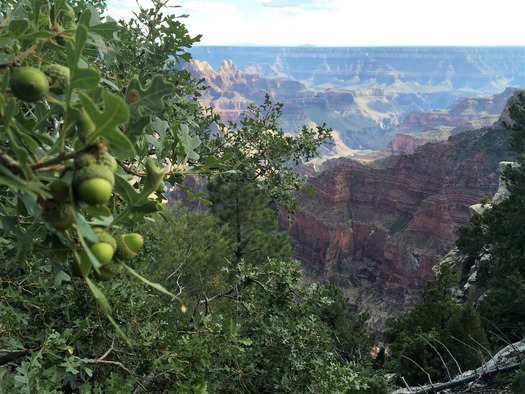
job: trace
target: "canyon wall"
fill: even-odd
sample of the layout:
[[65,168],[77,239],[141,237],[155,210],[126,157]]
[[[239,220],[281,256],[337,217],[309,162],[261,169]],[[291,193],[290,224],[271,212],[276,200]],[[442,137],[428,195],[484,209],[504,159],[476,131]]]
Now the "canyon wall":
[[412,307],[419,299],[419,293],[432,273],[432,267],[450,251],[457,237],[457,229],[469,221],[469,206],[480,201],[485,195],[492,196],[498,187],[498,162],[509,157],[508,146],[509,131],[498,125],[489,128],[461,133],[443,142],[429,144],[419,147],[414,154],[403,154],[365,165],[348,159],[341,159],[333,166],[310,178],[309,183],[317,190],[314,196],[299,195],[298,211],[292,224],[288,226],[294,257],[303,262],[306,275],[316,280],[332,280],[342,287],[358,310],[372,313],[372,324],[381,329],[386,318]]
[[[351,150],[377,150],[384,147],[399,134],[409,134],[432,131],[435,135],[421,138],[432,140],[448,138],[452,129],[456,128],[460,131],[488,126],[495,121],[511,91],[508,86],[525,87],[524,63],[525,51],[516,59],[519,50],[486,49],[479,52],[472,50],[422,50],[418,51],[385,49],[375,49],[369,53],[361,51],[330,51],[320,48],[316,51],[292,51],[284,57],[277,56],[276,62],[291,61],[288,72],[274,74],[260,71],[265,67],[256,61],[266,62],[274,51],[264,53],[256,48],[252,48],[255,57],[249,65],[243,55],[245,48],[221,52],[219,48],[212,48],[208,54],[195,49],[195,60],[184,66],[197,80],[204,79],[208,89],[202,92],[201,103],[213,107],[224,123],[237,120],[250,103],[261,104],[266,93],[275,101],[283,103],[282,128],[293,133],[302,125],[314,126],[325,123],[334,130],[337,143],[332,154],[344,154]],[[431,63],[439,56],[443,56],[442,62],[454,64],[454,73],[443,76],[441,65]],[[297,58],[307,62],[301,65],[305,72],[310,67],[310,76],[295,70]],[[235,60],[225,58],[214,68],[205,60],[216,61],[221,56],[230,56]],[[311,83],[322,74],[323,84]],[[471,65],[467,59],[474,54],[476,58]],[[409,54],[413,56],[410,65]],[[320,57],[326,63],[319,63]]]

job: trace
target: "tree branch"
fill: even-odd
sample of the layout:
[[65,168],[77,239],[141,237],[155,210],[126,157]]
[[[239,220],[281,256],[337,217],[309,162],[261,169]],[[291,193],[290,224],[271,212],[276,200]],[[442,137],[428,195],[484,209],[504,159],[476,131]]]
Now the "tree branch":
[[23,171],[21,166],[19,162],[14,159],[6,153],[2,151],[0,151],[0,164],[2,164],[12,172],[17,175],[22,176],[23,176]]
[[29,349],[25,349],[23,350],[1,350],[1,352],[5,352],[8,353],[1,356],[0,357],[0,365],[8,364],[9,363],[19,358],[27,355],[31,353],[33,351]]

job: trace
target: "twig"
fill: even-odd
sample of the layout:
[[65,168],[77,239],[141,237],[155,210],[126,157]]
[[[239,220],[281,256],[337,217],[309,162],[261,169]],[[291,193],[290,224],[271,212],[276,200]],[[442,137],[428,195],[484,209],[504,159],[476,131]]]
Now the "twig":
[[21,166],[19,162],[14,159],[6,153],[2,151],[0,151],[0,163],[5,165],[8,169],[12,171],[14,174],[22,176],[23,175],[23,171]]
[[485,357],[484,357],[482,352],[477,348],[474,347],[459,339],[453,336],[450,336],[451,339],[455,340],[460,343],[464,345],[477,352],[480,357],[482,362],[484,366],[486,363]]
[[70,153],[62,153],[53,158],[49,160],[34,164],[31,167],[32,170],[41,170],[47,167],[51,167],[54,165],[62,163],[62,162],[72,158],[79,152],[72,152]]
[[119,367],[125,371],[129,374],[133,376],[135,376],[135,374],[131,371],[119,361],[105,360],[99,359],[95,359],[97,360],[91,360],[90,363],[99,364],[107,364],[114,365]]
[[440,353],[436,348],[436,347],[431,344],[423,335],[419,335],[421,339],[422,339],[436,352],[440,359],[444,367],[449,380],[450,382],[452,379],[452,375],[451,377],[450,371],[443,358]]
[[460,375],[463,373],[461,368],[457,360],[452,354],[445,344],[438,340],[439,339],[434,338],[434,340],[444,347],[444,348],[455,363],[457,368]]
[[418,367],[427,375],[430,385],[430,387],[433,387],[433,383],[430,375],[424,368],[415,361],[407,356],[401,355],[404,358],[410,361],[416,365]]
[[110,352],[114,350],[114,339],[112,339],[112,342],[110,348],[100,357],[96,360],[104,360],[110,353]]

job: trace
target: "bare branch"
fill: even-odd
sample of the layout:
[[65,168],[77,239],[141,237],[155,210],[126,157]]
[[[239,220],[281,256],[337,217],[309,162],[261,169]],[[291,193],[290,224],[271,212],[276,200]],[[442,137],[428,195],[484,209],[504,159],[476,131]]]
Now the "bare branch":
[[415,361],[407,356],[401,355],[404,358],[410,361],[416,365],[421,371],[427,375],[429,382],[431,387],[433,387],[433,383],[431,377],[431,375],[420,365]]
[[479,355],[483,364],[487,364],[486,363],[485,357],[484,357],[482,352],[477,348],[474,347],[459,339],[453,336],[450,336],[451,339],[455,340],[460,343],[464,345],[477,352]]
[[96,360],[104,360],[114,349],[114,339],[113,337],[112,342],[110,348],[100,357]]
[[446,345],[437,339],[435,337],[434,340],[440,344],[447,352],[452,359],[456,365],[457,368],[460,375],[463,373],[461,368],[457,360],[452,354]]
[[440,353],[436,348],[436,347],[431,344],[423,335],[419,335],[421,339],[422,339],[436,352],[440,359],[445,369],[447,376],[450,382],[452,379],[452,375],[451,377],[450,371],[443,358]]

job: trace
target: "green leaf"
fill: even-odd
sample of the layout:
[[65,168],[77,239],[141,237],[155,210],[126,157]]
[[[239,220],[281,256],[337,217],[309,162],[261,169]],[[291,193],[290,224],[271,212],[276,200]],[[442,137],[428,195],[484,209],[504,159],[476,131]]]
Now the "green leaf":
[[97,138],[102,137],[110,144],[112,153],[119,158],[124,159],[128,158],[134,155],[134,149],[130,140],[118,128],[118,126],[127,122],[129,118],[129,109],[121,98],[105,90],[102,95],[103,101],[103,107],[102,112],[88,95],[81,93],[79,96],[84,109],[95,124],[95,131],[90,133],[86,143],[94,142]]
[[54,282],[54,286],[57,287],[61,286],[62,282],[70,282],[71,280],[71,276],[64,271],[62,270],[55,275]]
[[52,249],[51,249],[54,257],[58,263],[64,264],[67,262],[70,250],[62,243],[60,239],[57,235],[53,234],[51,239],[52,243]]
[[139,108],[143,107],[154,112],[164,112],[165,106],[163,99],[166,96],[174,94],[175,90],[175,85],[165,81],[161,75],[155,75],[147,88],[142,87],[139,80],[135,77],[130,82],[126,94],[126,100],[130,105],[130,110],[133,116],[140,116]]
[[146,284],[167,295],[171,297],[180,301],[179,297],[178,297],[174,294],[161,285],[157,283],[152,282],[142,276],[137,272],[127,265],[123,264],[126,269],[133,275]]
[[187,190],[188,201],[191,202],[198,200],[202,202],[207,205],[211,205],[213,203],[212,202],[204,198],[209,196],[206,194],[208,193],[195,193],[188,191]]
[[95,15],[95,20],[92,20],[93,16],[92,12],[94,8],[89,2],[83,10],[80,16],[78,21],[79,25],[77,29],[81,27],[85,28],[87,33],[88,28],[92,22],[96,22],[96,18],[98,18],[98,15]]
[[197,136],[191,136],[189,130],[188,126],[184,124],[180,124],[180,134],[181,139],[187,159],[193,160],[197,161],[200,157],[198,153],[194,151],[194,150],[201,145],[201,139]]
[[13,173],[7,168],[0,164],[0,174],[3,176],[0,176],[0,185],[4,185],[14,190],[18,190],[19,192],[27,194],[35,197],[39,195],[41,191],[39,185],[34,182],[29,182],[25,181],[21,178]]
[[133,205],[141,198],[140,195],[126,179],[119,175],[115,175],[115,184],[114,189],[116,193],[117,193],[126,201],[127,205]]
[[16,59],[15,55],[9,54],[0,54],[0,65],[12,64],[15,60]]
[[88,286],[94,297],[97,301],[101,307],[103,312],[107,315],[106,316],[111,314],[111,307],[106,297],[96,285],[92,282],[90,278],[86,276],[84,278]]
[[148,195],[158,189],[163,179],[165,174],[163,170],[159,169],[156,164],[152,159],[148,157],[145,164],[146,171],[146,175],[144,184],[146,189],[142,192],[148,194]]
[[[75,44],[74,48],[72,42],[68,40],[66,43],[66,49],[68,56],[68,65],[70,69],[71,75],[71,80],[74,80],[77,67],[78,67],[78,63],[81,56],[88,37],[88,31],[86,27],[82,25],[78,25],[76,32],[75,40]],[[84,15],[85,11],[82,15]]]
[[16,36],[21,36],[30,28],[30,24],[28,20],[24,19],[15,19],[10,22],[8,28],[11,35]]
[[89,241],[94,242],[98,242],[98,238],[94,231],[92,229],[90,225],[85,219],[83,215],[81,215],[77,210],[75,217],[75,222],[79,235],[83,238],[87,238]]
[[128,345],[131,345],[131,342],[122,329],[116,322],[111,315],[111,307],[106,297],[100,290],[91,280],[88,276],[83,276],[91,292],[98,303],[101,307],[102,310],[106,317],[112,324],[120,335],[124,338]]
[[113,35],[118,29],[118,23],[115,21],[109,21],[107,22],[102,23],[92,26],[90,26],[89,31],[91,33],[97,34],[106,39],[112,39]]
[[86,68],[77,68],[73,75],[71,83],[72,88],[87,89],[91,89],[97,87],[100,81],[100,76],[98,72],[92,69]]
[[152,213],[158,212],[162,209],[162,205],[156,200],[150,200],[145,203],[139,205],[135,205],[133,209],[133,213],[140,213],[144,215],[146,215]]

